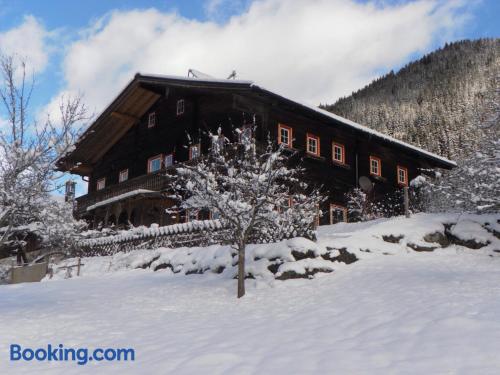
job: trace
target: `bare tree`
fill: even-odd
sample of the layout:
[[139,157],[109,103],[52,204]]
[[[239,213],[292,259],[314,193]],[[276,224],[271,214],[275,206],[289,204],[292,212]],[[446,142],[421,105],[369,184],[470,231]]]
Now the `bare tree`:
[[[54,206],[56,202],[50,199],[50,193],[58,189],[61,175],[55,171],[55,161],[71,148],[78,134],[78,125],[88,118],[86,108],[80,96],[73,98],[62,98],[60,105],[60,118],[56,121],[49,116],[43,121],[39,122],[30,110],[31,99],[35,83],[34,77],[28,78],[28,69],[26,63],[15,56],[0,56],[0,119],[3,123],[0,132],[0,246],[7,241],[22,241],[22,239],[13,239],[12,234],[21,227],[38,226],[48,223],[57,224],[56,213],[62,206]],[[67,224],[68,216],[65,212],[59,222]],[[51,220],[45,220],[50,213]]]
[[184,165],[176,169],[177,188],[183,193],[181,207],[185,209],[208,209],[214,217],[218,217],[229,230],[229,239],[238,255],[238,299],[245,294],[245,250],[247,244],[264,241],[273,241],[298,235],[314,237],[314,223],[318,210],[318,206],[322,199],[317,190],[309,189],[299,178],[299,168],[291,168],[286,165],[288,160],[282,147],[273,150],[271,142],[262,153],[257,153],[252,131],[248,129],[238,130],[240,142],[230,143],[220,134],[211,136],[213,141],[211,151],[208,155],[199,159],[196,163]]

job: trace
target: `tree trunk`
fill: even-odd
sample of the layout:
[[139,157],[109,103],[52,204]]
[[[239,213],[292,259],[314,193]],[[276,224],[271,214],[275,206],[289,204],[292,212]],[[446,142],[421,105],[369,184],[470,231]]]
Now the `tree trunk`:
[[237,297],[240,298],[244,296],[245,292],[245,244],[241,242],[238,246],[238,290]]

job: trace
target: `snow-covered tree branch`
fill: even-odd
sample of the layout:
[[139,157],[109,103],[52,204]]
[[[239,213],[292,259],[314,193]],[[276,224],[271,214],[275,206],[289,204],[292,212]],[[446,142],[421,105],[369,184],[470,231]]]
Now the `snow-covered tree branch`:
[[300,180],[300,168],[292,168],[287,165],[288,159],[283,148],[275,148],[269,140],[267,147],[261,152],[257,152],[252,128],[237,129],[239,142],[231,143],[221,134],[211,134],[212,146],[208,155],[199,159],[196,163],[184,165],[176,169],[176,189],[182,198],[181,208],[191,210],[208,209],[214,217],[219,218],[230,231],[230,240],[238,254],[238,297],[244,296],[245,260],[245,248],[248,243],[273,241],[288,237],[300,235],[314,238],[314,224],[318,211],[318,206],[322,199],[318,191],[310,188]]

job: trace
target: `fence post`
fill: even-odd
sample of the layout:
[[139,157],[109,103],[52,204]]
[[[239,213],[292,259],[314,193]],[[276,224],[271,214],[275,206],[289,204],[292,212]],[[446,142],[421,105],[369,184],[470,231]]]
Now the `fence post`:
[[80,276],[81,259],[81,257],[79,257],[77,263],[77,276]]
[[405,216],[406,218],[410,218],[409,205],[409,200],[408,187],[406,186],[403,188],[404,192],[404,204]]

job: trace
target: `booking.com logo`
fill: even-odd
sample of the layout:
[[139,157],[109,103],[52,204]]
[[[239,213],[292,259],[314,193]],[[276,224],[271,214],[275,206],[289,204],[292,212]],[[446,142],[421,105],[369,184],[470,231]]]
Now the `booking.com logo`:
[[48,344],[46,348],[39,348],[33,349],[28,347],[24,348],[17,344],[10,344],[10,361],[37,361],[41,362],[46,361],[77,362],[78,365],[84,365],[91,361],[135,361],[135,350],[131,348],[98,348],[91,350],[87,348],[67,348],[60,344],[56,346]]

